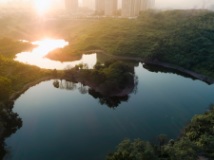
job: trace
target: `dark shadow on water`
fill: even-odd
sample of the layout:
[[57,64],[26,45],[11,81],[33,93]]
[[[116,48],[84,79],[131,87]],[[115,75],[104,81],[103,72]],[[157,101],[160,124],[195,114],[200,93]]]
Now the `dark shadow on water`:
[[99,103],[102,105],[106,105],[110,108],[114,108],[118,107],[121,103],[122,102],[128,102],[129,96],[130,95],[119,96],[107,97],[109,96],[104,96],[98,92],[94,91],[96,90],[90,89],[89,89],[88,93],[93,97],[96,99],[99,99]]
[[7,102],[3,104],[0,104],[0,144],[0,159],[4,159],[3,158],[8,151],[6,149],[5,143],[5,139],[9,137],[13,134],[19,129],[22,127],[22,120],[17,113],[14,113],[12,109],[13,109],[14,103],[12,102]]
[[183,77],[193,79],[191,80],[196,80],[196,78],[190,75],[180,71],[173,69],[167,68],[160,66],[162,67],[158,66],[149,64],[144,64],[143,67],[149,71],[152,72],[159,73],[157,72],[166,73],[171,73],[179,75]]
[[128,102],[129,98],[129,94],[134,93],[135,93],[137,89],[137,84],[139,83],[132,83],[136,85],[132,86],[132,90],[126,94],[122,95],[115,96],[111,96],[103,95],[102,93],[98,92],[92,88],[91,88],[87,86],[82,85],[84,84],[79,84],[75,82],[63,80],[54,80],[53,82],[53,86],[58,89],[67,90],[72,91],[77,90],[82,94],[88,94],[94,98],[98,100],[101,105],[106,105],[110,108],[115,108],[119,106],[122,102]]
[[69,90],[73,90],[78,89],[81,94],[90,94],[93,98],[98,99],[101,105],[106,105],[110,108],[114,108],[119,106],[123,102],[127,102],[131,93],[136,93],[138,84],[138,79],[134,72],[134,67],[133,63],[128,64],[121,62],[109,61],[111,62],[102,63],[98,62],[93,69],[83,69],[76,65],[74,68],[64,71],[64,80],[54,80],[53,85],[56,88]]

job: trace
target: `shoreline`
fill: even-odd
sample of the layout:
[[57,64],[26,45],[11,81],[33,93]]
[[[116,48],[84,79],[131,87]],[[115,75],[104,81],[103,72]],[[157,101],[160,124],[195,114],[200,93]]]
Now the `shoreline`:
[[14,101],[22,94],[30,88],[42,82],[43,81],[49,80],[54,78],[51,76],[47,76],[36,80],[32,82],[30,82],[23,86],[21,90],[15,92],[10,96],[9,101]]
[[[26,84],[22,87],[23,88],[19,90],[11,94],[11,95],[7,101],[5,102],[0,102],[0,106],[4,107],[8,107],[7,103],[12,104],[13,104],[15,100],[30,88],[42,82],[43,81],[50,80],[54,78],[53,76],[47,76],[40,78],[32,82],[30,82]],[[4,133],[6,129],[1,120],[0,118],[0,143],[3,144],[5,139]],[[0,153],[0,158],[5,156],[5,155],[7,151],[0,147],[0,148],[2,151],[2,153]]]
[[162,62],[156,59],[157,60],[144,60],[143,58],[137,57],[122,56],[114,55],[109,54],[101,50],[90,50],[92,51],[87,51],[86,54],[92,53],[103,54],[110,57],[117,59],[124,60],[138,61],[143,63],[151,65],[158,66],[170,69],[172,69],[179,72],[186,74],[194,78],[202,81],[205,82],[210,85],[214,83],[214,79],[213,79],[209,77],[195,72],[184,68],[179,66],[168,63]]

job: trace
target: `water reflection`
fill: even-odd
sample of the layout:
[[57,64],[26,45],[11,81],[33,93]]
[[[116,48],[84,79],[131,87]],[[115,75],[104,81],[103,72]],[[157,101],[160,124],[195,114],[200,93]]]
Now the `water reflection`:
[[[161,73],[156,73],[148,71],[141,64],[133,69],[138,77],[139,84],[137,85],[138,90],[136,94],[129,93],[127,101],[125,104],[126,98],[118,101],[111,97],[111,101],[105,96],[95,93],[85,86],[79,83],[62,80],[58,80],[58,89],[53,87],[53,80],[43,82],[38,85],[31,88],[18,98],[15,102],[14,112],[17,112],[23,120],[23,127],[15,134],[6,140],[6,144],[11,151],[9,159],[17,160],[18,159],[27,159],[34,160],[47,159],[56,160],[61,159],[88,160],[103,159],[123,138],[128,137],[132,139],[141,138],[145,140],[151,140],[158,135],[163,133],[167,135],[171,138],[176,138],[187,122],[196,114],[203,113],[214,99],[214,85],[208,85],[200,81],[195,81],[175,74]],[[115,110],[107,108],[106,105],[110,106],[115,103],[119,107]],[[101,107],[100,103],[106,104]]]
[[14,113],[12,109],[13,109],[13,102],[7,102],[9,103],[5,103],[5,105],[0,103],[0,121],[1,119],[0,128],[0,159],[4,159],[3,158],[6,152],[4,146],[5,148],[4,140],[9,137],[13,134],[19,129],[22,127],[22,120],[17,113]]
[[[53,84],[54,87],[59,89],[72,91],[77,90],[82,94],[87,94],[91,95],[94,99],[98,99],[99,103],[102,105],[106,105],[110,108],[114,108],[119,106],[121,103],[122,102],[128,102],[129,98],[129,94],[133,93],[132,92],[119,96],[109,96],[103,95],[103,94],[98,92],[92,88],[88,87],[90,86],[85,86],[82,84],[64,80],[55,80],[54,79]],[[138,86],[134,86],[135,90],[137,87]],[[137,84],[136,82],[135,84]]]
[[17,54],[15,60],[20,62],[25,63],[32,65],[35,65],[41,68],[48,69],[62,69],[74,67],[76,65],[81,63],[85,63],[87,64],[89,68],[93,68],[97,61],[96,54],[86,55],[82,55],[82,58],[79,60],[74,61],[70,62],[61,62],[53,60],[51,60],[46,57],[45,56],[50,52],[58,48],[62,48],[69,44],[66,41],[61,39],[57,40],[51,39],[46,39],[40,41],[32,42],[33,45],[35,45],[35,47],[32,51],[26,52],[22,52]]
[[117,96],[113,96],[111,97],[102,95],[101,93],[97,92],[93,89],[89,89],[88,94],[89,92],[89,96],[90,95],[96,99],[98,99],[100,104],[102,105],[106,105],[110,108],[114,108],[118,107],[121,103],[122,102],[128,102],[129,98],[129,97],[128,93],[127,95]]
[[158,66],[147,64],[143,64],[143,68],[147,69],[148,71],[158,73],[158,72],[165,73],[171,73],[183,76],[184,77],[189,78],[193,80],[197,80],[197,78],[193,77],[190,75],[180,71],[174,69],[166,68]]
[[53,86],[56,88],[64,90],[69,90],[71,91],[76,90],[78,89],[81,94],[85,94],[88,93],[89,88],[88,86],[84,86],[84,85],[80,83],[76,83],[71,81],[61,80],[54,80],[53,82]]
[[[103,70],[99,69],[87,70],[88,69],[83,70],[76,68],[65,71],[65,75],[67,79],[68,80],[54,80],[52,85],[56,88],[69,90],[73,91],[74,90],[78,90],[82,94],[88,94],[92,96],[93,98],[98,99],[100,104],[102,105],[106,105],[111,108],[113,108],[118,107],[121,103],[122,102],[127,102],[131,93],[136,93],[137,90],[138,80],[137,76],[135,76],[133,67],[129,68],[131,67],[125,68],[128,70],[123,70],[123,72],[118,72],[122,70],[121,69],[117,69],[117,73],[115,73],[115,71],[110,72],[108,69],[108,76],[104,75],[99,75],[106,70],[104,66]],[[88,77],[89,73],[94,78],[96,74],[96,79],[92,79],[88,78],[86,81],[85,77]],[[121,82],[118,82],[119,76],[121,81]],[[98,68],[96,64],[94,68]],[[113,63],[114,66],[117,63]],[[118,74],[118,75],[115,76],[115,74]],[[121,84],[122,81],[123,84]],[[92,75],[95,74],[94,76]]]
[[[133,93],[133,90],[122,95],[114,96],[109,96],[103,95],[103,94],[98,92],[92,88],[91,88],[88,86],[84,86],[84,85],[80,83],[76,83],[71,81],[61,80],[54,80],[53,82],[53,86],[56,88],[64,90],[68,90],[72,91],[77,90],[82,94],[88,94],[92,96],[93,98],[98,99],[99,103],[102,105],[106,105],[110,108],[114,108],[118,107],[121,103],[122,102],[128,102],[129,98],[129,94]],[[138,88],[135,86],[133,86],[133,88]],[[134,83],[132,84],[136,84],[138,83]]]

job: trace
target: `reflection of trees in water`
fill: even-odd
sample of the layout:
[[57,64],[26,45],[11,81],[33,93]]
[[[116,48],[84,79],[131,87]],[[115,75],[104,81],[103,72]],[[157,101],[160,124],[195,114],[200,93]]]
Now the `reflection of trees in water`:
[[63,89],[70,90],[75,90],[77,88],[77,84],[73,82],[69,81],[61,80],[54,80],[53,85],[55,88]]
[[84,84],[80,84],[80,88],[79,86],[78,89],[81,94],[85,94],[88,93],[88,87],[83,85]]
[[112,97],[104,96],[101,94],[92,89],[91,90],[90,88],[88,93],[93,97],[96,99],[99,99],[100,104],[102,105],[106,105],[111,108],[113,108],[118,107],[121,103],[122,102],[127,102],[129,98],[129,96],[128,95],[122,96],[114,96]]
[[151,72],[159,73],[157,72],[166,73],[171,73],[183,76],[183,77],[190,78],[194,80],[197,78],[195,78],[190,75],[180,71],[173,69],[168,68],[161,66],[156,65],[144,64],[143,67],[144,68]]
[[57,88],[71,90],[78,89],[81,94],[85,94],[88,93],[96,99],[99,99],[100,104],[104,105],[105,104],[111,108],[114,107],[118,107],[122,101],[128,101],[129,97],[129,94],[137,92],[138,81],[138,77],[134,74],[134,64],[125,63],[121,62],[109,61],[104,64],[98,63],[94,67],[94,69],[90,69],[84,68],[83,64],[78,65],[64,72],[64,78],[70,81],[60,80],[62,81],[54,80],[53,85]]
[[135,75],[134,78],[134,84],[133,91],[132,91],[135,95],[137,93],[138,85],[139,80],[138,82],[138,76]]
[[1,145],[0,152],[0,159],[4,159],[3,158],[6,152],[5,150],[5,146],[4,142],[6,138],[10,136],[14,133],[20,128],[22,127],[22,121],[20,117],[19,117],[17,113],[15,113],[12,111],[13,107],[13,102],[9,102],[5,104],[0,104],[0,141]]
[[85,94],[88,93],[88,87],[83,85],[84,84],[79,84],[71,81],[61,80],[54,80],[53,85],[55,88],[63,89],[68,90],[74,90],[78,89],[81,94]]
[[100,93],[94,90],[94,89],[84,85],[80,83],[76,83],[71,81],[61,80],[54,80],[53,85],[56,88],[70,90],[77,90],[82,94],[87,94],[87,93],[96,99],[99,99],[100,104],[102,105],[106,105],[111,108],[113,108],[118,107],[121,103],[122,102],[127,102],[129,98],[129,94],[137,92],[138,78],[137,76],[133,76],[133,81],[129,84],[127,84],[127,88],[132,88],[130,91],[125,94],[116,96],[107,96]]

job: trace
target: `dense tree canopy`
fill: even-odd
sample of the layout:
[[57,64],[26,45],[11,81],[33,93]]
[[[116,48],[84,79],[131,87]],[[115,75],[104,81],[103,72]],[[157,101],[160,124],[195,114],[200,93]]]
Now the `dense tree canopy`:
[[71,35],[67,37],[70,43],[71,44],[64,49],[60,50],[60,54],[66,54],[71,55],[86,52],[90,50],[102,50],[109,54],[133,57],[140,57],[146,60],[153,60],[157,59],[161,61],[177,65],[184,68],[212,77],[214,77],[213,69],[214,71],[214,48],[213,44],[214,40],[214,31],[213,29],[214,23],[213,19],[214,13],[206,10],[175,10],[173,11],[164,11],[160,12],[154,11],[142,12],[140,16],[136,19],[100,19],[91,23],[84,29],[77,31],[76,36]]
[[[176,140],[170,140],[166,143],[152,144],[138,139],[133,141],[129,140],[124,140],[119,144],[114,152],[108,155],[107,160],[124,160],[126,156],[132,160],[140,160],[144,159],[155,160],[157,159],[162,160],[196,160],[200,156],[205,157],[210,159],[214,159],[214,108],[212,105],[210,110],[204,114],[194,116],[189,124],[185,129],[183,134]],[[159,143],[161,139],[159,137]],[[149,155],[149,158],[145,157]]]

